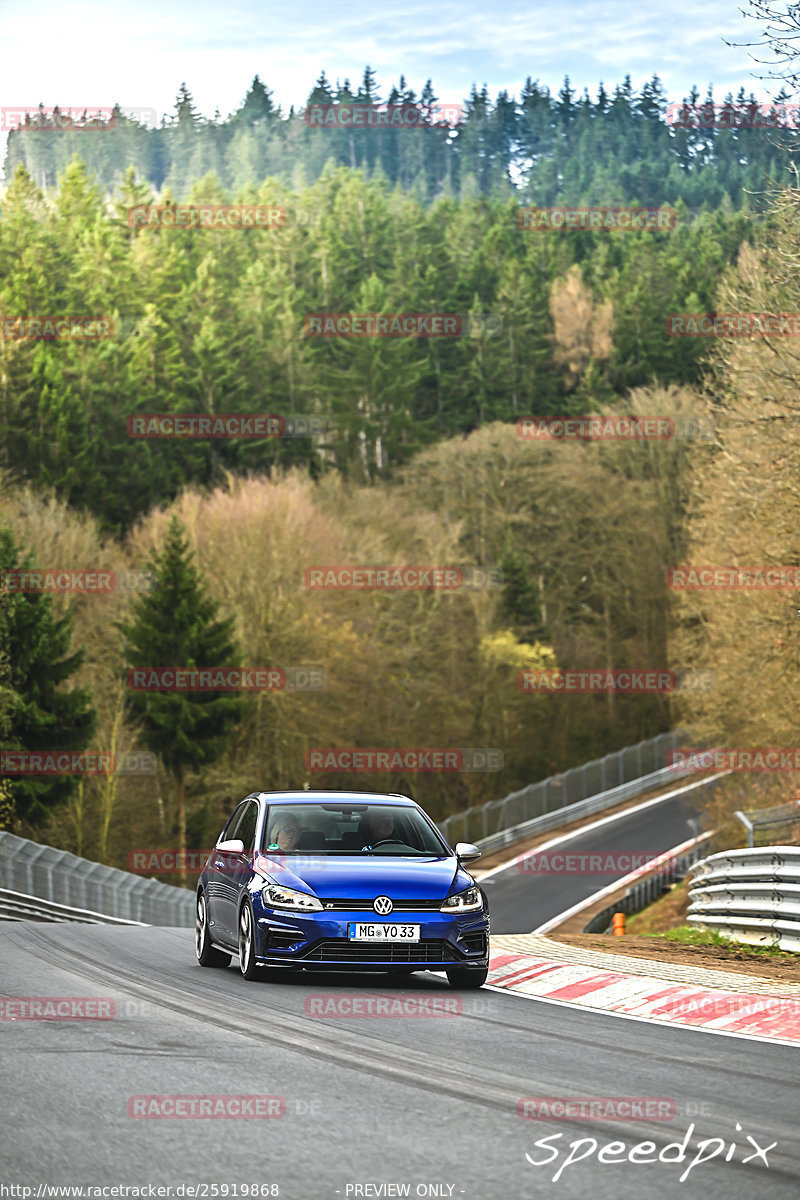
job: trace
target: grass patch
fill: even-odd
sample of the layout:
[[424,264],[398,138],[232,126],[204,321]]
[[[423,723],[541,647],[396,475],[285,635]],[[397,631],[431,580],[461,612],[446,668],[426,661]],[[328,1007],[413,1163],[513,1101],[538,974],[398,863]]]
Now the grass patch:
[[713,930],[703,930],[683,925],[657,935],[679,944],[693,946],[711,946],[728,951],[739,957],[769,958],[775,960],[798,963],[798,956],[791,952],[783,950],[776,944],[765,946],[756,946],[743,943],[725,937]]
[[626,921],[626,933],[636,936],[652,936],[664,933],[684,923],[688,909],[688,881],[684,880],[658,899],[636,914],[631,915]]

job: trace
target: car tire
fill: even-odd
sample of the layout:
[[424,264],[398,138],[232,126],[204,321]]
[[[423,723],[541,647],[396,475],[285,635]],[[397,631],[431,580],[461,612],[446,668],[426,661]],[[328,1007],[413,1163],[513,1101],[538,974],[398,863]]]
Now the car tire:
[[480,988],[485,984],[488,974],[488,967],[482,969],[464,968],[454,968],[446,971],[448,981],[452,987],[458,990],[472,990]]
[[238,934],[240,971],[243,977],[251,981],[257,977],[258,969],[256,964],[255,943],[254,929],[252,911],[249,903],[245,901],[240,910]]
[[209,933],[205,895],[200,891],[197,896],[196,915],[196,955],[199,964],[204,967],[213,967],[220,968],[229,966],[231,959],[231,955],[217,949],[212,945]]

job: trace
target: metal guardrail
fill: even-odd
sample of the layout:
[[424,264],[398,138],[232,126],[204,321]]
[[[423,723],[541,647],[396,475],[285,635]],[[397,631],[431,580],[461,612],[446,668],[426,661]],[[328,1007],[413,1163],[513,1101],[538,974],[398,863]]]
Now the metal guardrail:
[[613,917],[615,913],[621,912],[628,916],[635,914],[663,896],[673,884],[682,880],[693,865],[699,861],[708,851],[707,839],[709,835],[703,835],[704,844],[697,844],[685,853],[671,858],[661,867],[637,883],[628,888],[623,897],[603,909],[588,921],[583,929],[582,933],[605,933],[613,923]]
[[[490,802],[444,819],[438,826],[450,843],[473,840],[486,853],[538,832],[550,829],[613,805],[684,774],[666,766],[666,756],[685,736],[682,731],[671,731],[531,785],[500,800]],[[40,912],[70,910],[113,921],[164,926],[191,926],[194,922],[194,898],[192,892],[147,879],[0,831],[0,889],[41,903]],[[481,830],[481,837],[469,837],[472,830]]]
[[97,863],[58,849],[24,839],[0,830],[0,889],[34,898],[50,904],[129,922],[161,926],[191,926],[194,922],[194,896],[192,892]]
[[516,842],[603,810],[658,786],[676,780],[676,772],[668,767],[653,773],[571,804],[500,831],[486,838],[479,839],[474,843],[484,853],[490,853]]
[[[668,753],[677,747],[686,736],[685,731],[675,730],[623,749],[528,786],[503,798],[450,815],[438,822],[438,827],[451,846],[460,841],[475,843],[486,853],[540,830],[546,830],[625,799],[687,773],[671,770],[665,774]],[[580,802],[601,797],[613,797],[584,812],[579,811]]]
[[715,930],[724,936],[752,945],[767,946],[776,944],[782,949],[800,953],[800,847],[773,846],[720,852],[703,859],[693,867],[688,921],[692,926]]
[[763,834],[768,842],[773,844],[779,839],[783,845],[797,841],[800,836],[800,799],[791,802],[758,810],[736,811],[735,815],[747,829],[748,839],[748,847],[753,848],[757,837]]
[[126,925],[144,927],[144,923],[73,908],[4,889],[0,889],[0,920],[31,920],[41,922],[77,922],[82,923]]

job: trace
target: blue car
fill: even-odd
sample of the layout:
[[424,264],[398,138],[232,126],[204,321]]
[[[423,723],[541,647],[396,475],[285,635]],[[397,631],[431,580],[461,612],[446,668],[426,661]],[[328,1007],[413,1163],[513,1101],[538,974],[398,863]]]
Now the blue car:
[[483,893],[462,865],[479,857],[479,849],[463,842],[451,850],[430,818],[413,800],[399,795],[306,791],[252,794],[242,800],[226,824],[197,883],[196,953],[203,967],[225,967],[238,954],[242,976],[252,981],[260,967],[322,970],[409,973],[422,970],[445,972],[451,985],[459,989],[479,988],[488,977],[489,915]]

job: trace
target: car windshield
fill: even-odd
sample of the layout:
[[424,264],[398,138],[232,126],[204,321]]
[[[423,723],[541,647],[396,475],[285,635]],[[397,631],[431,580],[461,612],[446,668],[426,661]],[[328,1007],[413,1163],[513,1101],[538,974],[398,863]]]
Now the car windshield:
[[350,854],[427,857],[448,855],[450,851],[417,808],[394,805],[339,802],[326,803],[281,804],[269,807],[261,852],[277,851],[283,854],[339,855]]

